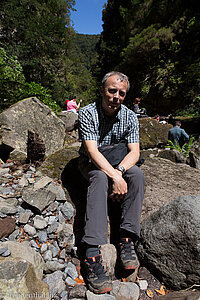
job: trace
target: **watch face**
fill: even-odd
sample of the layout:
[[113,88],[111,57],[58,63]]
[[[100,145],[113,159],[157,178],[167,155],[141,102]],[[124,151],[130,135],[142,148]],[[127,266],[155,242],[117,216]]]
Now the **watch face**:
[[123,173],[124,173],[125,169],[123,166],[117,166],[117,169]]

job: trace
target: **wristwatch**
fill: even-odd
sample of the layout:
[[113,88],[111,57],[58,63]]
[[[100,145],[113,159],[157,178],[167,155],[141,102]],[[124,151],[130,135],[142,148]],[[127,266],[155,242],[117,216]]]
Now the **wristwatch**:
[[119,165],[115,168],[120,171],[121,171],[122,175],[125,173],[125,168],[122,166]]

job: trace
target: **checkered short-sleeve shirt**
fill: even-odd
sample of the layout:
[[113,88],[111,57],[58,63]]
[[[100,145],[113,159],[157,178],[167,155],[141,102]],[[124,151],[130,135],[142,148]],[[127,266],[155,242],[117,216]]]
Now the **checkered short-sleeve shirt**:
[[[79,141],[89,140],[93,140],[97,141],[97,146],[108,145],[113,143],[117,143],[121,140],[125,138],[128,143],[139,143],[139,123],[136,114],[132,110],[128,109],[125,105],[121,104],[121,106],[116,116],[112,117],[105,116],[102,109],[100,102],[95,102],[82,108],[79,112],[78,122],[79,124]],[[87,156],[87,154],[82,143],[79,153]]]

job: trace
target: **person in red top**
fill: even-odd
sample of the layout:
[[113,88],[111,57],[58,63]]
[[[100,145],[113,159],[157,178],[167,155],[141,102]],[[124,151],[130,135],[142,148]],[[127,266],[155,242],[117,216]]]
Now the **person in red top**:
[[69,97],[70,98],[66,100],[64,106],[64,112],[65,110],[67,111],[71,111],[77,114],[78,108],[79,110],[80,105],[82,102],[82,101],[81,99],[77,105],[76,100],[76,96],[72,95]]

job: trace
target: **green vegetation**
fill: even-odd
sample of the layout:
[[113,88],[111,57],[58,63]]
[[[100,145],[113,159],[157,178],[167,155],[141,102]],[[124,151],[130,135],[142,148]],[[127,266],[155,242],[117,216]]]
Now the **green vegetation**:
[[65,99],[71,94],[76,95],[77,99],[83,99],[83,106],[95,100],[99,95],[98,88],[103,75],[107,72],[113,70],[118,70],[128,75],[131,85],[131,89],[127,96],[125,104],[132,109],[132,102],[134,97],[142,97],[141,105],[147,109],[147,114],[151,116],[156,114],[165,115],[169,113],[194,116],[200,115],[200,57],[200,13],[197,0],[184,1],[176,0],[107,0],[103,10],[103,32],[99,35],[90,35],[76,34],[70,24],[70,13],[74,8],[75,0],[52,0],[48,1],[34,0],[5,0],[1,2],[0,13],[0,95],[1,99],[0,110],[22,99],[22,97],[37,96],[57,113],[63,107]]
[[[0,12],[0,45],[1,49],[0,58],[0,96],[2,100],[0,106],[0,111],[21,99],[21,97],[38,96],[42,101],[50,106],[55,112],[62,108],[65,100],[70,94],[74,94],[79,98],[83,98],[86,103],[94,98],[95,92],[95,82],[89,69],[89,62],[92,56],[92,53],[82,55],[78,45],[80,43],[82,48],[89,52],[94,50],[97,37],[84,39],[90,41],[89,46],[91,50],[84,46],[83,39],[79,39],[70,25],[70,12],[75,4],[75,0],[53,0],[49,1],[31,0],[5,0],[1,3]],[[87,63],[84,61],[87,56]]]
[[168,140],[168,143],[169,145],[165,147],[167,148],[174,149],[178,151],[183,154],[183,157],[186,158],[189,156],[189,153],[193,143],[195,139],[193,136],[190,136],[189,141],[186,143],[181,147],[178,142],[175,146],[174,143],[170,140]]
[[166,115],[170,113],[174,113],[177,109],[184,111],[186,105],[188,113],[196,114],[200,114],[199,101],[194,100],[199,98],[200,82],[200,61],[199,57],[200,47],[200,13],[197,0],[186,1],[174,0],[175,1],[163,0],[125,0],[108,0],[107,5],[103,12],[104,30],[101,36],[98,48],[98,65],[96,77],[100,78],[107,71],[112,69],[119,70],[128,75],[131,83],[131,89],[128,95],[127,104],[131,108],[133,97],[142,97],[142,105],[146,108],[149,115],[156,115],[154,114]]

